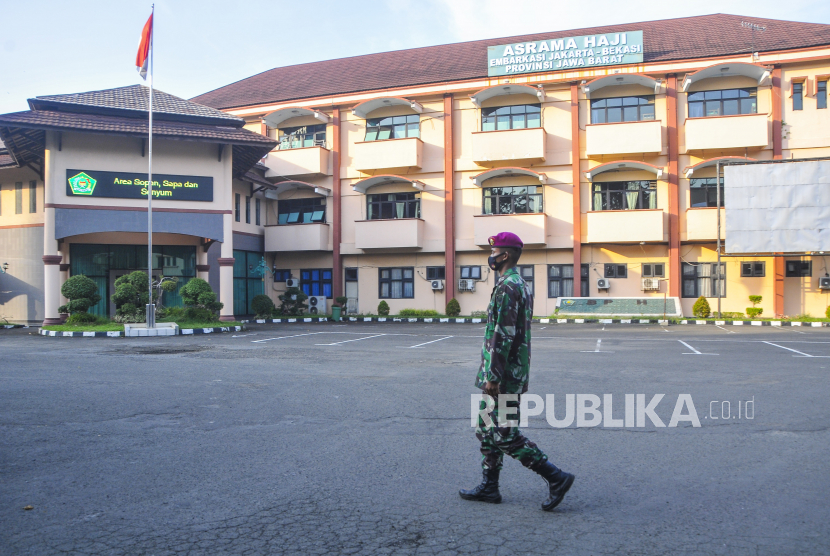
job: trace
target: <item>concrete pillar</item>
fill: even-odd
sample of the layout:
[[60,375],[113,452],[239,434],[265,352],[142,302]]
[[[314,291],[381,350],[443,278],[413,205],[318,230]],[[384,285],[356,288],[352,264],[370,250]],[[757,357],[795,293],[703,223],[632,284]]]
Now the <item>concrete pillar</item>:
[[45,317],[42,325],[62,324],[59,315],[58,308],[61,302],[61,286],[60,265],[62,260],[62,256],[58,254],[56,255],[43,255],[42,259],[44,264],[44,307]]
[[235,320],[233,312],[233,266],[234,262],[233,251],[233,231],[232,226],[233,218],[233,214],[223,214],[223,233],[224,241],[221,245],[220,257],[218,261],[220,273],[219,300],[224,306],[220,313],[220,321],[231,321]]
[[209,281],[209,274],[210,268],[207,251],[205,246],[200,245],[197,246],[196,269],[197,277],[206,281]]
[[54,132],[46,132],[44,160],[44,241],[42,260],[44,264],[44,317],[43,325],[61,324],[61,320],[59,316],[58,307],[62,304],[60,291],[62,283],[60,266],[63,258],[58,249],[58,243],[55,237],[55,208],[51,206],[53,202],[52,187],[53,171],[55,140]]

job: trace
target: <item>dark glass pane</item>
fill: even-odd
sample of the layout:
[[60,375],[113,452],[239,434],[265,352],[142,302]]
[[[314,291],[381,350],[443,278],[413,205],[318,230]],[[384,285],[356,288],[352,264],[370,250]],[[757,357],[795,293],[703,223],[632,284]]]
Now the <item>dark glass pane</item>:
[[607,209],[612,210],[622,210],[624,205],[623,204],[623,192],[610,192],[608,195],[608,205]]
[[721,101],[709,101],[707,100],[705,104],[706,106],[706,116],[708,117],[721,115]]
[[654,268],[653,273],[654,276],[663,276],[664,274],[664,265],[662,264],[655,264],[653,268]]
[[706,91],[705,93],[704,91],[704,96],[705,100],[718,100],[722,98],[722,92],[720,91]]
[[704,107],[703,102],[695,102],[689,104],[689,118],[704,117]]
[[541,126],[541,115],[538,113],[534,114],[529,114],[526,116],[527,120],[526,124],[528,128],[536,128]]
[[609,108],[607,111],[607,122],[611,123],[622,122],[622,108]]
[[646,121],[647,120],[654,120],[655,116],[654,105],[640,106],[640,120]]
[[698,92],[694,93],[690,93],[688,96],[688,100],[690,103],[694,101],[700,101],[704,100],[704,93],[702,92]]
[[512,214],[512,205],[510,197],[501,197],[498,201],[498,214]]
[[525,106],[521,105],[517,106],[514,106],[510,107],[510,110],[511,114],[524,114],[526,110]]
[[495,110],[495,114],[500,116],[503,115],[509,115],[510,113],[510,107],[500,107]]
[[736,98],[735,100],[725,100],[723,103],[723,115],[739,115],[739,102]]
[[739,96],[740,90],[725,90],[723,91],[722,92],[722,98],[725,99],[737,99]]
[[606,99],[607,107],[621,107],[622,105],[622,99],[620,98],[612,98],[610,99]]
[[534,113],[541,113],[541,105],[527,105],[525,106],[527,114]]
[[763,262],[758,262],[754,263],[754,272],[755,276],[764,276],[765,272],[765,266]]
[[803,110],[803,99],[801,91],[799,89],[798,93],[794,92],[793,97],[793,110]]
[[605,109],[593,109],[592,112],[592,117],[591,122],[594,124],[598,124],[605,123]]
[[606,264],[604,267],[604,276],[607,278],[614,278],[615,276],[615,266],[610,264]]
[[748,114],[757,113],[757,103],[755,98],[747,98],[745,99],[741,99],[741,114]]
[[497,130],[505,130],[510,129],[510,115],[501,116],[500,114],[497,118]]
[[623,121],[629,122],[638,121],[638,106],[631,106],[629,107],[625,107],[623,113]]
[[637,106],[639,103],[639,97],[626,97],[622,99],[622,105],[625,107],[633,106]]
[[692,207],[705,207],[709,205],[706,198],[706,190],[702,188],[696,188],[692,187],[690,190],[690,201]]

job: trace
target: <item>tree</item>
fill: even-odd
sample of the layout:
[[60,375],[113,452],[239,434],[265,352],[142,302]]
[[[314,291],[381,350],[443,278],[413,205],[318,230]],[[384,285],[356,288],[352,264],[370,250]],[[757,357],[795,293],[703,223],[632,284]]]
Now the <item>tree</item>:
[[758,295],[750,295],[749,299],[753,306],[749,308],[746,308],[746,314],[751,318],[755,318],[761,315],[763,310],[762,308],[758,308],[756,305],[762,301],[762,296]]
[[278,297],[281,303],[279,310],[280,314],[285,315],[296,316],[302,314],[307,307],[305,303],[308,297],[302,290],[296,287],[292,287],[285,290],[287,291]]
[[117,278],[114,284],[116,292],[110,297],[116,308],[116,314],[120,316],[130,316],[137,315],[143,312],[145,306],[148,302],[149,296],[149,281],[147,273],[143,271],[136,271]]
[[378,306],[378,314],[381,316],[388,316],[390,311],[390,308],[388,304],[385,300],[381,300]]
[[706,318],[710,316],[711,312],[710,306],[708,302],[704,296],[700,296],[693,306],[693,315],[700,318]]
[[274,311],[275,305],[269,296],[262,294],[254,296],[251,302],[252,308],[256,315],[256,317],[261,319],[270,318]]
[[459,302],[453,297],[446,305],[446,315],[452,317],[456,317],[460,314],[461,310]]
[[61,294],[69,300],[67,304],[58,308],[59,313],[85,313],[91,307],[100,301],[101,297],[97,292],[98,288],[95,282],[91,279],[84,275],[75,275],[66,280],[61,288]]
[[205,280],[198,278],[191,278],[180,290],[180,294],[187,309],[186,315],[190,319],[200,320],[209,316],[213,318],[225,305],[218,301],[216,294]]

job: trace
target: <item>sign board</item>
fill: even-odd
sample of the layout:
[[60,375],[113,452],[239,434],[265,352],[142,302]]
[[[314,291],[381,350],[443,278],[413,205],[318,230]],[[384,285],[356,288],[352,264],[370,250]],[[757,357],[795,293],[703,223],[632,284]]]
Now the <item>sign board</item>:
[[[67,173],[66,194],[71,197],[76,196],[138,199],[147,199],[147,174],[68,169]],[[161,174],[154,174],[152,192],[154,199],[179,201],[202,201],[209,202],[213,200],[213,178],[202,176],[185,176]]]
[[625,32],[550,39],[539,41],[517,43],[488,47],[488,76],[499,76],[548,71],[558,71],[576,68],[643,63],[643,31],[628,31]]

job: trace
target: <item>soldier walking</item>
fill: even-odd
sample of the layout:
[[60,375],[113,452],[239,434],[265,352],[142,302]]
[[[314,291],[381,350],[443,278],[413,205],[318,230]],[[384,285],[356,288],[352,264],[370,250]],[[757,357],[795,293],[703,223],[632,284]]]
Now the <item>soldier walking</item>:
[[[481,443],[483,482],[471,490],[459,490],[460,496],[466,500],[500,503],[502,499],[498,487],[499,476],[503,463],[503,455],[507,454],[541,476],[547,483],[549,491],[547,500],[541,505],[543,510],[550,511],[560,503],[574,481],[574,475],[565,472],[553,465],[535,443],[526,438],[519,429],[519,397],[528,390],[531,347],[531,326],[533,307],[533,297],[516,267],[524,244],[517,235],[510,232],[503,232],[489,238],[491,253],[488,262],[491,269],[501,274],[493,290],[488,308],[488,318],[482,353],[482,359],[475,383],[483,392],[476,434]],[[506,401],[507,415],[512,422],[499,423],[499,394],[516,394],[516,401]],[[488,410],[487,396],[492,397],[493,406]],[[480,412],[484,412],[491,418],[486,423]]]

